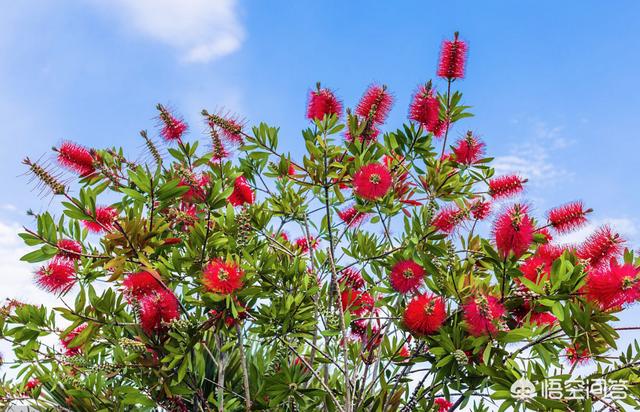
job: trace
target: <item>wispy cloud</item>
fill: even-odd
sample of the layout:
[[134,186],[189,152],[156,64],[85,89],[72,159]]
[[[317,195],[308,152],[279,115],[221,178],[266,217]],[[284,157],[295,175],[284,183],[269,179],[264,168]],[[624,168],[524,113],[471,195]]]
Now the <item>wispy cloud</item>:
[[126,27],[131,27],[146,36],[175,48],[180,52],[183,60],[189,62],[207,62],[232,53],[240,48],[245,37],[245,31],[238,15],[238,0],[106,0],[98,3],[116,15]]
[[523,139],[511,139],[520,142],[509,149],[507,154],[496,157],[494,163],[497,175],[504,174],[516,173],[530,180],[531,184],[542,186],[547,186],[560,179],[570,177],[571,173],[558,165],[553,158],[553,153],[571,145],[572,141],[563,136],[563,127],[551,127],[543,122],[535,122],[529,122],[528,130],[523,130],[523,134],[529,135]]
[[609,217],[611,218],[593,219],[585,226],[580,229],[562,236],[557,236],[553,241],[558,244],[577,244],[583,241],[589,236],[598,228],[605,225],[609,226],[615,231],[619,233],[622,237],[628,241],[626,246],[630,248],[637,248],[640,244],[640,222],[636,219],[625,217]]
[[20,261],[20,257],[32,250],[25,246],[22,241],[18,236],[21,227],[17,224],[0,221],[0,272],[2,288],[0,288],[0,306],[6,298],[15,298],[26,303],[42,304],[53,306],[57,303],[54,296],[36,287],[33,281],[33,274],[34,266]]

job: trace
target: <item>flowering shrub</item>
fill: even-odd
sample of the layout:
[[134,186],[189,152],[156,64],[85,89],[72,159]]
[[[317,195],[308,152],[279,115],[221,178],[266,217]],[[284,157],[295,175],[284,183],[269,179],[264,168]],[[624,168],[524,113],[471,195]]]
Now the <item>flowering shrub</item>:
[[[382,130],[395,99],[385,85],[370,86],[352,112],[330,90],[319,85],[308,96],[309,127],[301,132],[306,154],[296,159],[278,150],[278,129],[262,123],[250,129],[235,118],[202,111],[209,134],[206,145],[188,137],[188,124],[171,110],[158,105],[158,136],[167,143],[166,153],[145,131],[146,160],[135,163],[118,148],[90,149],[67,141],[54,150],[60,166],[76,176],[73,188],[59,178],[59,173],[27,158],[24,163],[38,184],[61,200],[61,216],[43,213],[20,235],[33,249],[22,260],[43,263],[35,273],[35,283],[60,298],[59,308],[10,301],[2,308],[1,337],[13,344],[17,379],[3,382],[0,397],[5,404],[27,400],[42,410],[106,411],[135,410],[209,411],[213,410],[448,411],[465,408],[481,411],[496,403],[503,409],[582,410],[623,402],[638,408],[639,387],[631,386],[624,402],[595,397],[548,399],[539,392],[546,377],[569,380],[577,364],[598,365],[586,377],[638,381],[638,344],[616,355],[618,333],[612,325],[617,313],[640,298],[640,263],[620,236],[605,226],[579,246],[554,244],[552,236],[582,227],[592,211],[576,201],[550,211],[546,218],[535,217],[528,205],[513,199],[524,191],[527,180],[515,175],[495,176],[483,142],[470,130],[452,144],[453,129],[472,114],[454,87],[465,74],[466,44],[456,36],[443,44],[437,72],[441,88],[430,81],[420,86],[409,106],[409,122],[395,130]],[[522,378],[532,381],[539,393],[525,402],[510,395],[511,385]]]

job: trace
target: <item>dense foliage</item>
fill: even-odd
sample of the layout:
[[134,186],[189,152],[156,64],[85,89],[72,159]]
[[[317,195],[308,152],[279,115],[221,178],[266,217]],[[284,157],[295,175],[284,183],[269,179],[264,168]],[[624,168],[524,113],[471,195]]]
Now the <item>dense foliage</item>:
[[[50,308],[10,300],[2,309],[0,336],[13,344],[17,379],[4,381],[0,393],[4,405],[25,400],[41,410],[105,411],[146,410],[398,411],[488,410],[493,403],[503,410],[588,410],[625,403],[638,408],[639,344],[617,352],[616,313],[640,298],[639,258],[624,246],[624,239],[605,226],[579,246],[556,245],[551,238],[584,225],[591,210],[574,201],[538,219],[518,197],[527,181],[517,175],[495,176],[483,142],[473,133],[454,129],[471,115],[456,87],[465,70],[466,44],[456,37],[444,43],[437,73],[443,86],[439,93],[431,81],[419,87],[409,107],[409,122],[395,130],[381,131],[395,99],[385,86],[371,85],[353,110],[345,110],[332,91],[319,85],[309,93],[308,124],[298,142],[307,152],[298,160],[279,150],[278,129],[262,123],[250,129],[236,119],[203,111],[202,116],[209,128],[208,145],[188,136],[187,124],[172,111],[159,104],[158,133],[166,148],[142,131],[146,160],[134,162],[119,148],[91,149],[66,141],[54,150],[58,163],[76,176],[72,188],[53,170],[26,158],[24,162],[37,183],[61,201],[61,216],[43,213],[20,235],[33,250],[22,259],[43,264],[34,277],[39,286],[59,296],[60,307]],[[596,396],[550,399],[540,394],[544,380],[553,377],[565,381],[575,378],[574,367],[587,362],[594,366],[587,377],[629,381],[628,395],[623,402]],[[526,401],[512,396],[511,385],[522,377],[534,383],[539,395]]]

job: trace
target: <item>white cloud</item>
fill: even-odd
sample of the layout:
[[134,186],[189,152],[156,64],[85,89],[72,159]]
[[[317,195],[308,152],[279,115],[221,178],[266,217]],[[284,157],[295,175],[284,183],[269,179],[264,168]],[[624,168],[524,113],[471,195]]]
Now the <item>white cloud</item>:
[[528,179],[532,185],[546,186],[563,178],[567,178],[571,176],[570,172],[558,166],[552,159],[553,152],[570,146],[572,142],[562,136],[562,127],[550,127],[543,122],[534,122],[532,126],[532,136],[527,139],[511,139],[521,142],[510,149],[508,154],[496,157],[493,164],[497,175],[516,173]]
[[207,62],[232,53],[240,48],[245,37],[245,31],[239,19],[238,12],[238,0],[108,0],[99,3],[118,16],[127,27],[132,27],[144,35],[178,49],[182,55],[183,60],[190,62]]
[[621,235],[628,242],[625,246],[632,249],[638,246],[640,238],[640,221],[634,219],[623,217],[617,217],[615,218],[591,219],[587,225],[576,231],[560,236],[555,236],[554,243],[561,244],[577,244],[582,242],[594,232],[598,228],[604,225],[610,226],[613,230]]
[[33,272],[37,266],[20,261],[20,257],[32,250],[24,244],[18,234],[21,230],[19,225],[0,221],[0,283],[2,287],[0,289],[0,305],[8,298],[15,298],[25,303],[42,304],[50,306],[56,305],[56,298],[52,295],[38,288],[33,282]]

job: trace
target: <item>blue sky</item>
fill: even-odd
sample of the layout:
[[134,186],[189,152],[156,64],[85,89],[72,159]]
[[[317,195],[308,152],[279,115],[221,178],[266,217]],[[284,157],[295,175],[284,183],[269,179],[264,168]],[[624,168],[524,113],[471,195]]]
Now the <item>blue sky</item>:
[[[640,147],[636,118],[640,110],[640,92],[637,79],[640,56],[639,3],[635,1],[599,2],[557,1],[517,2],[504,1],[408,2],[338,1],[306,2],[127,0],[51,1],[24,0],[4,3],[0,21],[0,170],[4,186],[0,199],[0,274],[12,278],[3,282],[3,295],[17,293],[27,300],[46,299],[30,285],[29,267],[16,262],[23,249],[15,239],[17,225],[26,223],[25,209],[44,210],[50,199],[38,199],[26,182],[19,160],[26,155],[37,158],[65,138],[90,146],[121,145],[133,156],[141,147],[137,132],[143,128],[152,129],[155,102],[169,103],[191,123],[191,139],[199,138],[204,128],[198,114],[202,108],[231,110],[252,124],[262,121],[281,127],[281,145],[298,154],[307,91],[319,80],[337,91],[347,106],[353,106],[366,86],[372,82],[385,82],[396,96],[396,105],[388,122],[389,130],[405,120],[410,96],[416,86],[434,76],[440,42],[458,29],[470,47],[467,78],[458,84],[476,115],[452,132],[456,136],[470,128],[483,137],[500,171],[517,171],[531,178],[527,198],[532,200],[538,214],[559,203],[579,199],[595,209],[593,224],[567,240],[578,240],[603,221],[614,226],[629,238],[635,249],[640,242],[640,220],[636,216],[640,193],[634,183],[640,169],[636,160]],[[637,307],[626,316],[638,316]]]

